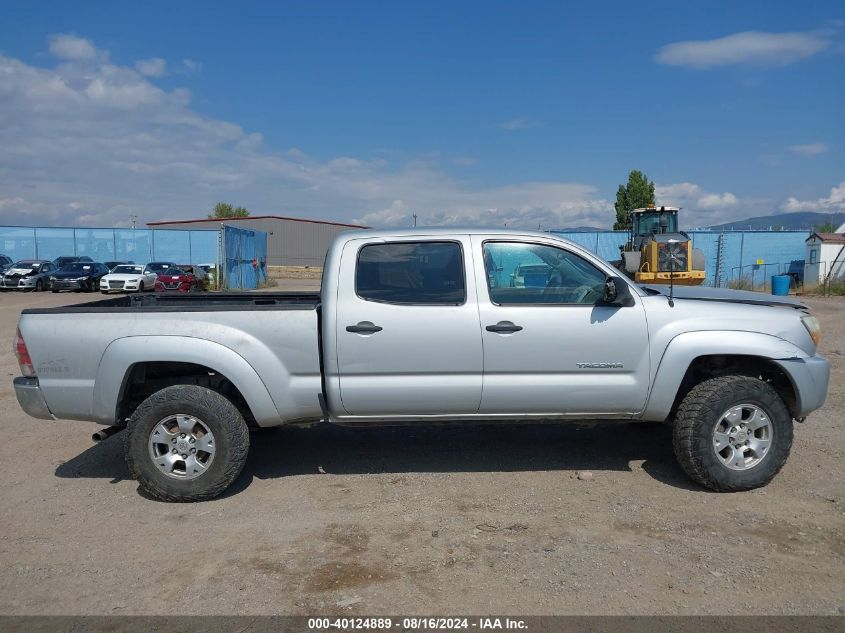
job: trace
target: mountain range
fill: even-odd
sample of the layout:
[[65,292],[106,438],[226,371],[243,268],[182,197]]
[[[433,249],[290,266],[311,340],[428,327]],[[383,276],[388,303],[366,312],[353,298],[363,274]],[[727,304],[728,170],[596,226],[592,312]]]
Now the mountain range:
[[[845,212],[832,213],[812,212],[796,212],[754,217],[700,228],[705,230],[724,231],[757,230],[801,230],[810,231],[815,230],[824,225],[832,224],[835,230],[845,223]],[[562,228],[557,230],[565,232],[592,232],[609,230],[604,228],[585,226]],[[695,230],[694,227],[685,226],[681,217],[681,230]]]
[[755,217],[707,227],[712,230],[804,230],[811,231],[824,225],[833,224],[834,230],[845,223],[845,212],[835,213],[805,212],[797,212],[793,213],[777,214]]

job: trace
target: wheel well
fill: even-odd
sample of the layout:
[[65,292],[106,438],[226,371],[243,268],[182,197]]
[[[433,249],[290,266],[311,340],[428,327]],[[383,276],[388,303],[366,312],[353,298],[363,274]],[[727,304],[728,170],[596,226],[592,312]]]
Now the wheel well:
[[784,402],[792,416],[796,417],[798,407],[795,390],[788,376],[776,363],[769,359],[761,357],[746,355],[706,355],[695,358],[690,364],[681,383],[668,420],[673,420],[678,407],[683,399],[692,388],[703,381],[714,377],[730,375],[743,375],[758,378],[771,385],[776,391]]
[[198,364],[179,362],[144,362],[135,364],[127,371],[118,401],[117,421],[124,423],[147,397],[168,386],[182,384],[203,386],[221,394],[235,405],[249,426],[258,426],[244,397],[234,384],[224,375],[211,368]]

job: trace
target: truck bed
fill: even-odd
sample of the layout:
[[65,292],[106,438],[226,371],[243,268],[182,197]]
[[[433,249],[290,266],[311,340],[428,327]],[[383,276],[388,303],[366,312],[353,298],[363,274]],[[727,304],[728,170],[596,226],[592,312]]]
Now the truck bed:
[[241,310],[314,310],[320,306],[320,294],[311,292],[262,293],[226,292],[213,293],[158,293],[126,295],[75,305],[46,308],[32,308],[23,310],[21,314],[94,313],[134,312],[172,312],[176,311],[199,312]]
[[205,368],[200,373],[212,372],[231,381],[250,403],[258,425],[271,426],[294,420],[320,418],[322,414],[319,398],[322,391],[319,348],[320,296],[314,293],[207,293],[127,295],[65,307],[23,310],[19,325],[38,374],[40,388],[52,414],[59,418],[89,420],[112,425],[116,420],[116,409],[136,364],[154,364],[144,372],[159,371],[168,363]]

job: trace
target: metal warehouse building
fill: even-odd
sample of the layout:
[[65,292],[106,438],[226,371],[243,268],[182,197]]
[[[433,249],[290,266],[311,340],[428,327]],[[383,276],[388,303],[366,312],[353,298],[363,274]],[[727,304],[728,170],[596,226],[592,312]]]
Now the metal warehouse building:
[[154,229],[217,230],[222,223],[240,228],[263,231],[268,234],[267,251],[267,266],[322,266],[327,251],[336,234],[347,230],[369,228],[356,225],[271,215],[240,218],[218,219],[205,219],[163,222],[149,222],[148,226]]

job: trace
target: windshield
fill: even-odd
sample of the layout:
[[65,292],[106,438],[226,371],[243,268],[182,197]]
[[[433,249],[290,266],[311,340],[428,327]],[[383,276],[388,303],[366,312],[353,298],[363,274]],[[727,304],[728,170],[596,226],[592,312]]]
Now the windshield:
[[64,272],[86,272],[92,270],[92,265],[78,262],[74,263],[68,264],[61,269]]
[[142,274],[142,267],[140,266],[121,265],[116,267],[113,271],[113,273],[118,274]]
[[[634,234],[645,235],[655,233],[672,233],[677,232],[677,214],[673,212],[664,212],[654,211],[635,214],[635,219]],[[665,230],[661,230],[660,219],[661,214],[667,223]]]
[[166,276],[179,276],[187,274],[180,269],[171,267],[166,269],[162,274]]
[[153,263],[148,264],[148,268],[153,271],[158,272],[167,270],[171,265],[164,263],[157,263],[153,262]]
[[29,262],[24,261],[20,261],[13,264],[10,268],[19,269],[24,269],[34,271],[38,271],[40,267],[40,264]]

